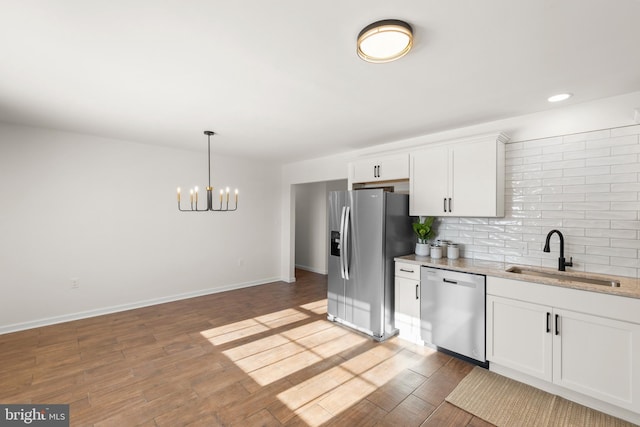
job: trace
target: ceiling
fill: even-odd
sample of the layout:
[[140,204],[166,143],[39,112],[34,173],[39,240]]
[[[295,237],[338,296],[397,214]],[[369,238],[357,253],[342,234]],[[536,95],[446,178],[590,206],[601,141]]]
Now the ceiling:
[[[567,91],[575,94],[563,106],[640,90],[640,56],[637,52],[640,35],[640,0],[404,0],[334,0],[316,1],[286,0],[122,0],[100,1],[74,0],[0,0],[0,121],[44,127],[193,150],[206,148],[205,128],[216,131],[211,150],[222,155],[247,156],[285,162],[328,155],[468,125],[555,108],[545,100],[549,95]],[[407,20],[414,28],[415,46],[407,56],[391,64],[368,64],[357,57],[355,43],[358,32],[371,22],[386,18]]]

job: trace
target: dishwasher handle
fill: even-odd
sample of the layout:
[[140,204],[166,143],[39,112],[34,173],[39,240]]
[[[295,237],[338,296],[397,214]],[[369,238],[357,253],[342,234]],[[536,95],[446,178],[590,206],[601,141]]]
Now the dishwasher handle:
[[453,284],[458,284],[458,282],[456,281],[445,278],[442,278],[443,282]]

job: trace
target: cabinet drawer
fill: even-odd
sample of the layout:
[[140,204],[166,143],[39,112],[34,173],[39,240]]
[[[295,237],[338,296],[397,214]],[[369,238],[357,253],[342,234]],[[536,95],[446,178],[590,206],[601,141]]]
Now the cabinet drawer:
[[396,262],[395,265],[395,276],[401,277],[409,279],[420,280],[420,265],[408,263]]

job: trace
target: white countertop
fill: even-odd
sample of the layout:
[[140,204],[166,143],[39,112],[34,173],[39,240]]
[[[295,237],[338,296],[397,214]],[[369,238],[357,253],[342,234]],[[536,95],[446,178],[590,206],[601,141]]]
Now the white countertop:
[[[570,270],[565,273],[553,269],[503,263],[462,258],[451,260],[447,258],[435,259],[428,257],[423,257],[414,254],[394,258],[395,260],[420,265],[457,271],[473,273],[543,284],[547,285],[565,287],[640,299],[640,279],[626,277],[583,272]],[[566,274],[568,279],[563,280],[524,274],[517,274],[504,271],[513,266],[538,270],[551,273]],[[606,280],[616,280],[620,282],[620,287],[615,287],[592,284],[571,280],[571,276],[595,278]]]

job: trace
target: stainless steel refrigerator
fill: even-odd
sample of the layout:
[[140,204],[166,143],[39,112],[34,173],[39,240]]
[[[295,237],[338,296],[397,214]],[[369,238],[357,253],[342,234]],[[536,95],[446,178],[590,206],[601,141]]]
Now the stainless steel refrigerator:
[[408,195],[384,191],[380,189],[361,190],[334,192],[329,193],[330,252],[328,266],[328,319],[345,325],[365,333],[380,341],[394,335],[397,331],[394,326],[393,310],[394,306],[394,257],[411,253],[415,244],[408,209]]

